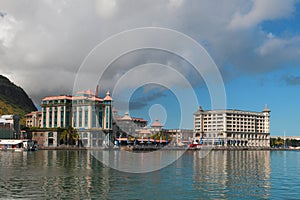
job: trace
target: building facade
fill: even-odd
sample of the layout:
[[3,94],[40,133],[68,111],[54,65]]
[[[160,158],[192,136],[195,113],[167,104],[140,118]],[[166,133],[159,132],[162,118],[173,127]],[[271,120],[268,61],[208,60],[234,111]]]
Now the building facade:
[[[45,129],[45,131],[40,130],[32,133],[34,138],[39,141],[39,144],[43,144],[43,146],[56,146],[60,144],[59,134],[61,134],[55,130],[62,128],[74,127],[78,131],[80,143],[85,147],[101,147],[107,135],[109,135],[112,131],[112,104],[113,100],[107,91],[105,98],[99,98],[97,94],[92,92],[91,90],[77,92],[74,96],[68,95],[51,96],[43,98],[41,105],[42,110],[41,113],[41,121],[39,122],[34,121],[40,116],[32,113],[28,114],[27,122],[29,127],[34,125],[34,123],[39,125],[39,128]],[[47,131],[50,129],[54,131]]]
[[107,92],[106,97],[102,99],[96,96],[92,91],[88,90],[88,91],[77,92],[75,96],[66,96],[68,95],[46,97],[43,99],[41,104],[42,110],[42,120],[41,124],[43,128],[66,128],[70,126],[77,129],[102,129],[108,131],[112,129],[112,112],[111,108],[112,104],[112,99],[109,92]]
[[203,144],[209,144],[227,146],[240,146],[263,147],[270,147],[270,111],[266,105],[262,112],[256,112],[237,110],[203,110],[200,106],[198,111],[194,113],[194,143]]
[[2,115],[0,118],[0,139],[18,139],[22,138],[20,127],[20,117],[17,115]]
[[26,126],[29,127],[42,127],[42,112],[40,111],[34,111],[26,115]]
[[176,146],[187,146],[191,141],[193,137],[193,133],[194,133],[192,129],[163,129],[163,133],[168,135],[168,136],[172,138],[173,144]]
[[114,131],[116,133],[115,137],[120,137],[124,136],[125,137],[128,135],[134,136],[136,135],[138,131],[136,131],[144,128],[148,126],[147,125],[148,121],[142,118],[131,117],[128,112],[125,112],[124,116],[120,115],[116,109],[113,109]]

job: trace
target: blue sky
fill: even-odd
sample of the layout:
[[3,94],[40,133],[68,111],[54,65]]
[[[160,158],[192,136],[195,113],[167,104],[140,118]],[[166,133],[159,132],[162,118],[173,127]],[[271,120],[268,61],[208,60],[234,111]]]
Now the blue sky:
[[[87,1],[73,0],[49,1],[43,0],[30,2],[13,0],[1,2],[0,14],[0,73],[25,89],[38,106],[44,96],[72,93],[77,76],[94,47],[104,48],[100,44],[109,38],[124,31],[145,27],[157,27],[175,30],[191,38],[204,47],[216,65],[223,79],[226,92],[226,108],[259,111],[267,104],[271,110],[271,135],[282,135],[285,129],[287,135],[299,135],[300,109],[299,101],[300,83],[300,2],[296,0],[231,0],[227,1],[215,0],[192,1],[174,0],[161,0],[156,2],[139,0],[118,1],[114,0],[101,0]],[[131,115],[145,118],[150,121],[157,117],[164,121],[167,128],[177,128],[182,118],[187,119],[180,125],[185,128],[192,128],[193,111],[188,108],[190,115],[179,110],[191,104],[191,92],[195,93],[201,106],[205,109],[211,109],[211,101],[207,86],[202,78],[192,66],[180,57],[189,53],[189,46],[184,46],[187,51],[177,55],[159,50],[135,50],[119,56],[108,65],[101,64],[110,53],[135,43],[139,39],[133,37],[125,42],[114,41],[89,63],[97,67],[86,72],[83,86],[90,87],[84,84],[98,76],[101,96],[109,89],[112,93],[122,87],[123,94],[115,94],[116,101],[129,101]],[[158,63],[173,68],[190,82],[191,86],[187,88],[178,81],[178,73],[162,73],[164,70],[132,70],[145,63]],[[183,45],[180,40],[165,44],[169,40],[157,37],[155,42],[174,47]],[[137,85],[150,76],[158,83],[143,85]],[[130,91],[134,91],[128,100],[123,99]],[[105,71],[104,76],[97,74],[100,69]],[[145,40],[154,36],[145,34]],[[194,59],[200,55],[194,52]],[[187,97],[179,101],[178,97]],[[120,80],[127,80],[120,85]],[[94,89],[94,86],[85,89]],[[121,113],[126,111],[121,109]]]

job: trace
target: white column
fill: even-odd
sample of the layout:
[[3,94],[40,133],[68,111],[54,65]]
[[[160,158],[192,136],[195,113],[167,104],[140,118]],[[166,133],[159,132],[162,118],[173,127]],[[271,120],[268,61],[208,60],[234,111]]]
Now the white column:
[[58,106],[57,109],[57,127],[62,127],[61,122],[61,106]]
[[92,107],[90,104],[88,107],[88,128],[91,128],[92,126]]
[[48,129],[49,125],[49,118],[50,116],[49,111],[49,107],[44,108],[46,109],[46,126]]

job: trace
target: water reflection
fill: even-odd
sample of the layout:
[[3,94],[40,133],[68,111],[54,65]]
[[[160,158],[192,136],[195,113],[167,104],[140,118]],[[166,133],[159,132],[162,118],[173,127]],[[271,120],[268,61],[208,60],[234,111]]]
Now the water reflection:
[[271,186],[270,179],[271,168],[270,167],[270,151],[212,151],[208,156],[202,159],[198,157],[200,152],[194,152],[194,181],[195,179],[194,187],[208,198],[243,198],[247,197],[251,198],[255,197],[260,198],[269,198]]
[[[46,199],[161,199],[241,199],[270,199],[298,198],[300,189],[300,153],[287,151],[212,151],[203,159],[200,151],[188,151],[176,161],[163,169],[148,173],[137,174],[120,172],[106,166],[99,161],[88,151],[40,151],[19,153],[5,152],[0,152],[0,197],[5,199],[9,198]],[[134,159],[126,154],[118,154],[114,152],[110,155],[106,152],[101,155],[110,156],[107,160],[115,163],[128,162]],[[155,154],[156,157],[148,158],[153,162],[159,163],[168,154]],[[139,165],[149,163],[144,161],[148,159],[147,154],[141,154],[141,160],[136,160]],[[165,151],[170,153],[170,157],[179,156],[183,152]]]
[[110,173],[109,168],[103,167],[103,165],[92,157],[90,153],[86,151],[41,151],[37,152],[0,152],[0,194],[1,198],[27,198],[32,199],[36,198],[57,199],[65,198],[70,199],[70,198],[81,199],[92,198],[92,196],[101,196],[105,197],[108,193],[110,185],[109,180]]
[[161,169],[167,166],[176,161],[184,154],[185,150],[175,150],[177,151],[169,150],[161,150],[149,152],[150,151],[144,152],[136,152],[121,150],[92,150],[91,153],[95,158],[103,163],[107,166],[122,172],[135,173],[146,173],[156,171]]

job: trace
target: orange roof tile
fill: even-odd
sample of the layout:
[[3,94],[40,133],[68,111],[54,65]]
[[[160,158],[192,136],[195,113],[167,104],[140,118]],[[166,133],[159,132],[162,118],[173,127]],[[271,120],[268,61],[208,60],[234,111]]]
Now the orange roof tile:
[[163,125],[159,122],[157,118],[156,118],[155,122],[151,124],[151,127],[163,127]]

